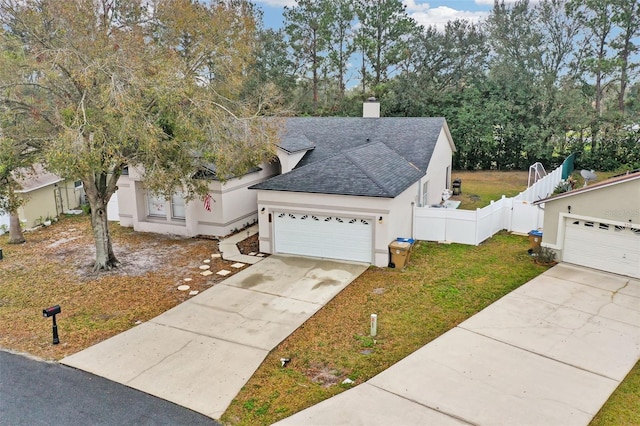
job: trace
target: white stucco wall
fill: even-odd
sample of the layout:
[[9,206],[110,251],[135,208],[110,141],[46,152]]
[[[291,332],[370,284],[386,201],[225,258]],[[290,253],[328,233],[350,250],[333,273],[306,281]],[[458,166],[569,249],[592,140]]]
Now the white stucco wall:
[[[397,230],[397,226],[391,226],[392,209],[396,207],[394,199],[348,196],[324,194],[315,194],[279,191],[257,191],[258,203],[258,220],[260,232],[260,251],[267,253],[273,253],[273,239],[274,221],[269,222],[269,216],[281,211],[307,213],[315,213],[321,215],[340,215],[366,218],[372,221],[374,228],[373,232],[372,263],[379,266],[387,266],[389,260],[387,247],[390,240],[389,234]],[[381,216],[383,221],[378,221]]]
[[122,226],[133,227],[136,231],[145,232],[151,232],[189,236],[203,235],[220,237],[230,234],[235,230],[256,222],[257,218],[257,211],[256,192],[246,189],[250,186],[263,181],[274,175],[277,171],[277,164],[265,164],[260,171],[229,180],[224,184],[218,181],[209,181],[209,193],[211,197],[211,212],[205,209],[203,199],[197,198],[185,204],[185,219],[171,218],[170,200],[165,203],[166,217],[156,217],[148,215],[147,194],[142,181],[143,175],[137,170],[130,168],[128,176],[122,176],[118,182],[118,202],[120,222]]
[[79,207],[79,200],[83,192],[81,187],[75,189],[73,181],[61,181],[52,183],[40,188],[28,191],[18,191],[19,196],[23,198],[26,202],[17,210],[21,221],[28,228],[40,225],[44,219],[57,217],[65,211]]
[[[371,263],[382,267],[387,266],[389,262],[388,245],[398,237],[411,237],[413,204],[418,187],[417,182],[397,197],[392,199],[388,198],[365,197],[323,194],[314,194],[278,191],[258,191],[258,220],[260,232],[260,251],[267,253],[273,253],[274,213],[282,211],[304,213],[312,213],[331,216],[336,215],[359,217],[373,220],[373,242]],[[270,213],[273,221],[268,222]]]
[[428,181],[427,205],[437,204],[441,202],[443,189],[450,188],[451,178],[451,170],[453,150],[448,140],[447,134],[444,128],[440,132],[438,140],[433,152],[426,175],[420,180],[420,195],[415,204],[423,205],[423,195],[424,183]]
[[412,236],[413,205],[415,201],[415,195],[419,190],[419,183],[415,183],[401,194],[390,201],[389,226],[389,231],[388,235],[390,238],[387,244],[392,240],[394,240],[399,237],[407,238],[411,238]]
[[281,174],[286,173],[294,169],[307,152],[308,151],[302,151],[294,153],[289,153],[279,148],[278,147],[277,154],[278,158],[280,162],[281,168]]
[[135,206],[136,205],[135,200],[134,182],[129,175],[122,175],[119,179],[117,184],[118,188],[117,192],[113,195],[118,198],[118,215],[121,226],[128,227],[133,227],[134,220]]

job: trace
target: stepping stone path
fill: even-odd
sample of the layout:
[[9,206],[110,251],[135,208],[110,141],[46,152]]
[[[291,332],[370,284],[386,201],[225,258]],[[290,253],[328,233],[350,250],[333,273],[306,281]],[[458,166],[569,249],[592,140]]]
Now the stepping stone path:
[[196,295],[200,292],[196,290],[193,290],[189,292],[189,295],[192,296]]
[[223,276],[225,276],[231,273],[231,271],[225,270],[224,269],[219,271],[218,270],[217,274]]
[[247,254],[250,256],[256,256],[257,253],[255,252],[251,252]]
[[217,253],[215,253],[210,256],[213,258],[221,258],[221,254]]
[[186,285],[180,285],[177,289],[180,291],[184,291],[189,290],[190,286]]
[[209,270],[206,270],[200,273],[200,274],[204,276],[208,276],[213,274],[213,272]]
[[244,267],[246,265],[242,263],[235,263],[230,266],[237,269]]
[[188,282],[192,281],[192,278],[187,278],[189,277],[183,279],[184,282]]
[[207,264],[199,266],[199,269],[203,270],[207,270],[210,269],[210,265],[205,265]]
[[259,257],[263,257],[266,256],[262,253],[259,253],[255,256]]
[[211,261],[210,259],[206,259],[202,261],[204,262],[203,263],[207,264],[211,262]]

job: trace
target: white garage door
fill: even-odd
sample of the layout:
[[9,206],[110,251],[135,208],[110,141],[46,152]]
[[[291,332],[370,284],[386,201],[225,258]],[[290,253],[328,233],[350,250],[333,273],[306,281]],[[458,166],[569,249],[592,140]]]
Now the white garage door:
[[563,260],[567,262],[615,273],[640,278],[640,229],[613,225],[608,223],[579,220],[567,220],[566,224],[563,254]]
[[275,252],[336,259],[366,262],[372,262],[372,243],[373,223],[371,219],[339,216],[327,216],[285,212],[275,213]]

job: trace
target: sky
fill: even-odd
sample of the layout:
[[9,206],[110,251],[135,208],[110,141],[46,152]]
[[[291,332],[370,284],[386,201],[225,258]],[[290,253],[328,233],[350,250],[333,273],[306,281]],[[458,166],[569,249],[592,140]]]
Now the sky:
[[[447,21],[458,18],[470,20],[474,22],[485,19],[488,15],[494,4],[494,0],[402,0],[407,8],[407,12],[420,24],[425,26],[434,25],[439,29],[443,29]],[[283,23],[282,12],[284,6],[293,6],[296,4],[295,0],[254,0],[254,3],[258,5],[264,12],[264,23],[266,28],[281,28]],[[516,0],[510,1],[508,0],[504,3],[512,3]]]

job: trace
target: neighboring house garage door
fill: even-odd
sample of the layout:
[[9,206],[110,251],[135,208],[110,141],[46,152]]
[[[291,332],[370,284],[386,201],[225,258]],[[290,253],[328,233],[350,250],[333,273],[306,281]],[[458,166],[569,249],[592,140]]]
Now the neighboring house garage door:
[[311,214],[281,212],[275,214],[275,252],[336,259],[366,262],[372,262],[372,242],[373,224],[371,219],[339,216],[326,216]]
[[633,277],[640,278],[640,229],[613,225],[608,223],[579,220],[567,220],[566,224],[563,254],[563,261]]

